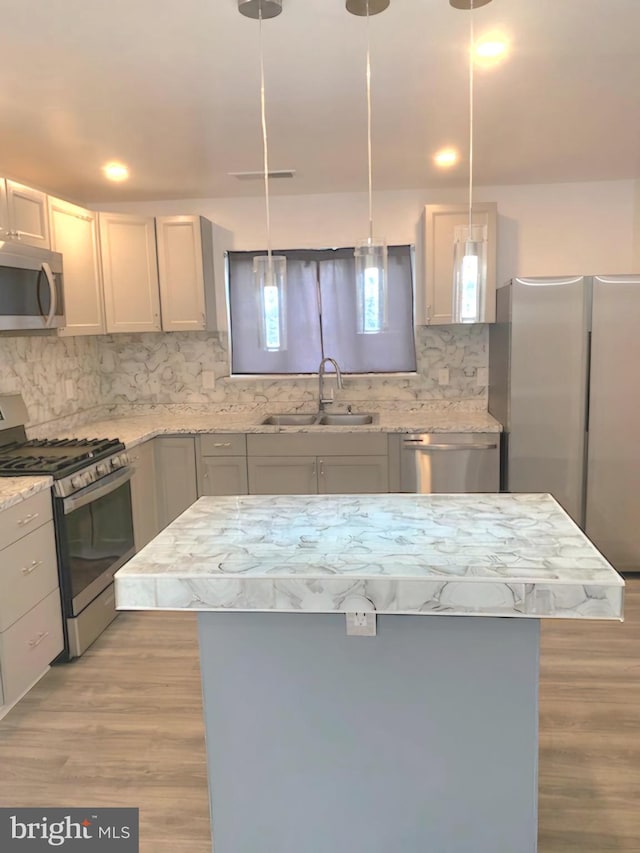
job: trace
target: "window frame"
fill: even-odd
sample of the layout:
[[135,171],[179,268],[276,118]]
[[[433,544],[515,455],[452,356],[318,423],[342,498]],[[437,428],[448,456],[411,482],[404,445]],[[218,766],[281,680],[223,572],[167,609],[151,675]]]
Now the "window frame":
[[[230,265],[229,254],[236,252],[247,252],[254,251],[263,255],[267,250],[230,249],[224,251],[225,289],[225,300],[227,328],[228,373],[226,379],[235,382],[267,380],[274,381],[278,380],[289,381],[318,378],[318,371],[299,373],[232,373],[233,357],[233,340],[231,320],[230,283]],[[412,318],[414,346],[417,346],[417,289],[416,244],[411,242],[407,243],[393,243],[392,245],[409,246],[411,277],[412,299]],[[416,363],[416,371],[364,372],[350,372],[341,368],[342,375],[347,377],[368,379],[409,378],[419,376]],[[354,249],[350,246],[336,247],[328,247],[305,247],[299,251],[330,251],[338,249]],[[299,250],[280,250],[272,250],[272,254],[276,255]]]

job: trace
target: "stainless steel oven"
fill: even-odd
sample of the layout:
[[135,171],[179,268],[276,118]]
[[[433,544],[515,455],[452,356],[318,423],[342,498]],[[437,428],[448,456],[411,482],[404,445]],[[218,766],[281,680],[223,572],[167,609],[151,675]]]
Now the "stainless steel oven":
[[20,395],[0,395],[0,476],[50,475],[53,479],[53,505],[65,644],[64,652],[57,660],[69,660],[82,654],[117,615],[113,586],[113,574],[135,553],[134,543],[130,483],[132,473],[124,444],[116,439],[27,439],[24,425],[28,414]]
[[129,467],[121,467],[67,497],[57,498],[54,502],[58,543],[58,558],[68,640],[68,656],[72,658],[80,655],[116,616],[113,586],[113,575],[135,552],[132,520],[130,482],[132,472]]

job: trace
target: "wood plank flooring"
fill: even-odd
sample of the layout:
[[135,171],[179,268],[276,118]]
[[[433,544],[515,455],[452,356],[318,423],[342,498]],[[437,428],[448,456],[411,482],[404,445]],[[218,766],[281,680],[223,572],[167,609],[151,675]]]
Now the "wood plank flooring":
[[[141,853],[211,853],[206,772],[195,618],[190,614],[148,613],[122,615],[78,662],[54,668],[0,724],[0,806],[134,806],[140,808]],[[626,590],[626,623],[543,621],[541,660],[539,853],[640,851],[640,577],[630,577]],[[451,851],[423,851],[428,853],[456,853]]]

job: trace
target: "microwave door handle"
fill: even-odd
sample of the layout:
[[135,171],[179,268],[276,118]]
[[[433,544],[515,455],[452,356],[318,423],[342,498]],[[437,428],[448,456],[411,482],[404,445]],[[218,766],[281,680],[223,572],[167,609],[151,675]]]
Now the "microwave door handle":
[[51,325],[56,315],[57,307],[57,292],[54,277],[50,266],[48,262],[42,262],[41,270],[45,277],[48,283],[50,294],[50,307],[49,312],[45,319],[45,327],[49,328]]
[[90,485],[71,496],[64,499],[63,504],[64,515],[67,515],[72,512],[111,493],[131,479],[133,472],[130,468],[126,467],[104,477],[94,484]]

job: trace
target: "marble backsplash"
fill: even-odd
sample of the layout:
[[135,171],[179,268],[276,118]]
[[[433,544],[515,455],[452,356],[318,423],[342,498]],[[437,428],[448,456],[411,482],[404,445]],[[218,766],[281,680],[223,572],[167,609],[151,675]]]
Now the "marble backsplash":
[[[311,402],[318,398],[318,377],[299,377],[288,379],[266,377],[261,379],[230,377],[227,338],[223,334],[183,333],[114,335],[97,338],[102,402],[110,404],[193,404],[250,405],[269,402]],[[344,389],[336,394],[335,401],[428,401],[468,399],[485,400],[488,357],[488,331],[486,325],[417,327],[417,375],[344,376]],[[448,383],[441,384],[440,370],[448,369]],[[214,376],[214,388],[207,384]]]
[[44,336],[30,335],[12,337],[1,335],[0,340],[0,394],[21,393],[27,407],[30,425],[78,415],[96,407],[102,402],[97,339],[93,337],[77,337],[61,338],[51,335]]
[[[22,392],[29,414],[28,425],[33,428],[42,423],[69,426],[84,419],[88,410],[97,416],[100,409],[127,408],[134,404],[233,407],[252,407],[265,403],[313,404],[317,400],[318,386],[317,377],[284,379],[229,377],[227,336],[203,333],[167,333],[65,338],[50,336],[0,336],[0,394]],[[419,327],[417,331],[417,375],[345,376],[344,389],[336,394],[336,401],[345,403],[374,402],[384,408],[394,401],[407,405],[414,402],[467,400],[486,404],[486,386],[480,382],[479,368],[487,372],[488,334],[486,326]],[[442,368],[448,369],[448,383],[440,384]],[[213,377],[214,388],[204,387]]]

